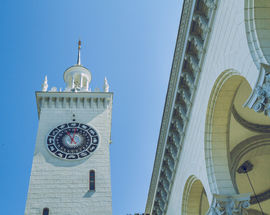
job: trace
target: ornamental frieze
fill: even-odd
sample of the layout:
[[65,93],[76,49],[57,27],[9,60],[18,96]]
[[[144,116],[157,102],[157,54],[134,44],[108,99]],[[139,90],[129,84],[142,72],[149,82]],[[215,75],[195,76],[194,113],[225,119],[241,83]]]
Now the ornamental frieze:
[[[181,153],[185,130],[187,125],[192,102],[201,66],[201,60],[205,54],[206,42],[209,36],[211,21],[213,17],[216,6],[216,0],[199,0],[195,1],[187,0],[185,2],[177,40],[168,91],[163,117],[159,141],[150,188],[146,211],[156,215],[166,214],[167,206],[176,170],[178,160]],[[186,32],[189,34],[186,41],[181,38],[186,38]],[[194,11],[191,10],[194,3]],[[191,25],[188,24],[191,19]],[[175,92],[173,97],[174,90]]]

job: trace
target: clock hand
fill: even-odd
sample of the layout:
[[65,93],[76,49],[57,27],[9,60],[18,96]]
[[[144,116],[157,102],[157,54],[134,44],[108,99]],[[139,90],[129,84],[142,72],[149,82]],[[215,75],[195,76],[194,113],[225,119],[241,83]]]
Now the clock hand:
[[[67,133],[71,140],[71,145],[73,141],[74,143],[74,141],[69,132],[67,132]],[[76,145],[76,142],[75,143]]]
[[73,135],[72,141],[73,141],[75,145],[76,143],[74,140],[75,135],[77,128],[75,128]]

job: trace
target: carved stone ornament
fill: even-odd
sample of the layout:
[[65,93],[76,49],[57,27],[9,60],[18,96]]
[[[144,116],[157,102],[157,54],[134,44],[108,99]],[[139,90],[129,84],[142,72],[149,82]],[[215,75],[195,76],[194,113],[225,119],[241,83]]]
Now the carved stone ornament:
[[109,92],[109,86],[106,76],[104,79],[104,84],[103,88],[104,92]]
[[47,91],[48,87],[48,83],[47,76],[45,76],[45,79],[42,85],[42,91],[45,92]]
[[264,112],[264,114],[270,117],[270,66],[265,64],[261,64],[260,69],[260,73],[253,91],[247,101],[244,105],[244,107],[247,106],[250,108],[254,109],[255,112]]
[[211,27],[213,23],[215,13],[215,9],[218,2],[217,0],[184,0],[181,18],[176,44],[171,72],[165,106],[163,114],[162,121],[153,171],[148,198],[145,212],[154,215],[163,215],[167,214],[167,207],[170,197],[178,162],[184,142],[185,130],[187,126],[190,112],[192,107],[193,96],[195,93],[198,82],[200,72],[207,47]]
[[244,210],[250,206],[249,199],[250,201],[250,194],[243,194],[235,195],[231,196],[221,195],[214,194],[211,206],[208,211],[207,214],[208,215],[246,215],[248,214],[246,210]]

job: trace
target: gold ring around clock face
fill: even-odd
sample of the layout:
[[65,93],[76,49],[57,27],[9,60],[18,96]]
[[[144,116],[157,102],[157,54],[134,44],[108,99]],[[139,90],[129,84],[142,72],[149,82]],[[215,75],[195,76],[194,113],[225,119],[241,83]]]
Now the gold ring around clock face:
[[52,130],[49,134],[47,138],[47,147],[50,152],[54,155],[60,158],[71,160],[76,159],[80,159],[88,156],[95,151],[99,143],[99,138],[98,134],[95,129],[88,125],[75,122],[70,123],[66,123],[58,126]]

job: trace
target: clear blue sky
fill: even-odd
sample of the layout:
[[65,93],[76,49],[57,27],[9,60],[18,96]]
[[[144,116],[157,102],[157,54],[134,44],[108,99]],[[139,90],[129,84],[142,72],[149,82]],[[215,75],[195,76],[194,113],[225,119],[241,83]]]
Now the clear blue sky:
[[102,88],[105,75],[109,79],[110,89],[114,93],[112,131],[111,160],[113,203],[113,215],[124,215],[128,213],[143,212],[145,207],[151,176],[163,110],[174,49],[181,12],[182,0],[172,0],[168,1],[160,0],[98,0],[94,1],[84,0],[43,0],[24,1],[1,0],[0,12],[1,84],[1,112],[2,116],[0,150],[0,202],[1,214],[10,215],[23,215],[27,194],[38,122],[35,98],[35,91],[39,90],[46,74],[48,78],[49,88],[53,86],[64,88],[63,73],[66,68],[76,63],[77,38],[82,39],[82,64],[90,69],[92,73],[91,88]]

